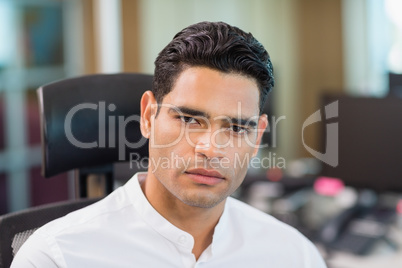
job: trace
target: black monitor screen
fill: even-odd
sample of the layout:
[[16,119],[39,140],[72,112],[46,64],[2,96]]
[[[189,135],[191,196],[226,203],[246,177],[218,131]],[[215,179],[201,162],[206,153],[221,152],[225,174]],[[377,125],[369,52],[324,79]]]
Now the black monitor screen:
[[[325,164],[323,168],[322,175],[339,178],[343,180],[345,184],[359,189],[366,188],[374,190],[378,192],[389,191],[395,191],[402,192],[402,99],[398,98],[366,98],[342,96],[335,97],[326,96],[324,99],[324,105],[332,102],[338,100],[338,104],[339,154],[339,164],[335,167]],[[324,126],[322,136],[324,140],[326,135]]]

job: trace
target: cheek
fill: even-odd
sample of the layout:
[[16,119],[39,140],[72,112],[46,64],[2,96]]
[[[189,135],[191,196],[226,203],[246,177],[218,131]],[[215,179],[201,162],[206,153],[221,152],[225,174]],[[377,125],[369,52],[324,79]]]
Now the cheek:
[[232,165],[237,175],[242,175],[246,173],[253,155],[254,150],[253,147],[247,146],[243,146],[245,147],[238,147],[236,151],[233,153],[231,161],[232,161]]
[[163,122],[163,119],[158,121],[154,126],[152,130],[152,134],[151,138],[153,139],[153,144],[155,145],[166,146],[173,146],[180,142],[183,136],[183,131],[180,124],[175,123],[177,122],[170,123],[167,121]]

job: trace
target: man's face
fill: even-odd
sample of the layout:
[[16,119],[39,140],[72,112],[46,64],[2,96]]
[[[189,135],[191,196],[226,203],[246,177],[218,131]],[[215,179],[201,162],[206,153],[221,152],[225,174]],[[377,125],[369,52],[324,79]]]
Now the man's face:
[[259,116],[259,92],[255,79],[237,74],[227,74],[204,67],[192,67],[183,71],[177,79],[171,92],[164,97],[159,113],[156,115],[155,101],[148,101],[147,107],[153,106],[149,114],[150,135],[150,146],[149,151],[150,159],[148,176],[154,176],[162,192],[157,194],[164,194],[180,200],[190,206],[209,208],[217,205],[237,189],[245,177],[250,159],[255,155],[263,132],[267,125],[267,115]]

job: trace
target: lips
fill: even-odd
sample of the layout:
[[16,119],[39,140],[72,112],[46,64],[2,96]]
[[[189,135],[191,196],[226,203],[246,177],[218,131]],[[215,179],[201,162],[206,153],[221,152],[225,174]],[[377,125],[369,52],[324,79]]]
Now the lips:
[[193,169],[185,172],[195,183],[207,185],[215,185],[223,181],[224,180],[224,176],[220,173],[219,172],[214,170],[198,169]]

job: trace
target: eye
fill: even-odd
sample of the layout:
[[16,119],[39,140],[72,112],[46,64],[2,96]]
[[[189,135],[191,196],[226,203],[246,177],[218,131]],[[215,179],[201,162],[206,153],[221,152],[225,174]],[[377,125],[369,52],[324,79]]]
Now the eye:
[[230,128],[231,131],[237,134],[245,134],[249,131],[248,130],[247,128],[236,125],[232,125]]
[[189,124],[198,124],[198,121],[192,117],[184,116],[179,116],[180,120],[184,123]]

